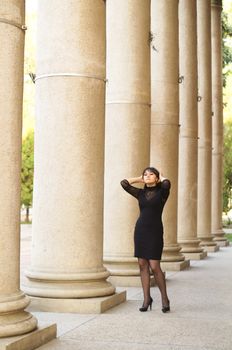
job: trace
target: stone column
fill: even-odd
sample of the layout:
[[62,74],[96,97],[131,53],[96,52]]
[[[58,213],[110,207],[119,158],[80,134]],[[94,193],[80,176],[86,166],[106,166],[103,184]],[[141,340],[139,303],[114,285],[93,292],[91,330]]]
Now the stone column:
[[138,212],[138,205],[136,200],[122,190],[119,181],[127,177],[139,176],[145,167],[149,165],[150,131],[150,45],[149,41],[150,21],[150,0],[107,0],[107,76],[106,123],[105,160],[105,196],[104,229],[104,261],[111,273],[111,280],[117,285],[141,285],[137,260],[134,256],[133,232]]
[[202,245],[206,251],[215,251],[219,249],[214,241],[211,232],[211,194],[212,152],[212,115],[211,72],[211,25],[210,0],[205,1],[197,0],[197,34],[198,56],[198,135],[199,139],[198,144],[198,198],[197,215],[198,219],[197,224],[197,233]]
[[180,252],[181,248],[177,241],[177,197],[178,175],[178,147],[179,125],[179,95],[178,74],[179,70],[178,45],[178,0],[153,0],[151,10],[151,36],[153,39],[152,43],[151,62],[151,100],[152,104],[151,111],[151,165],[162,170],[164,176],[170,179],[172,186],[170,196],[164,210],[163,220],[164,222],[164,250],[162,258],[164,269],[173,269],[180,270],[190,264]]
[[207,255],[199,245],[200,241],[197,237],[197,166],[198,137],[197,90],[197,29],[196,6],[196,0],[179,0],[179,54],[180,80],[179,96],[180,104],[180,124],[179,147],[179,167],[178,200],[178,242],[182,248],[181,252],[188,258],[195,259],[199,259],[203,258]]
[[227,246],[229,243],[224,234],[222,227],[222,213],[223,209],[222,200],[223,167],[223,107],[222,84],[222,43],[221,22],[222,0],[211,0],[211,29],[212,51],[212,101],[213,119],[212,141],[213,145],[212,156],[212,234],[215,236],[214,241],[221,246]]
[[[27,333],[35,329],[37,325],[37,320],[29,313],[23,310],[29,305],[30,300],[20,289],[20,224],[21,160],[22,109],[23,83],[23,70],[25,25],[25,5],[23,0],[2,0],[0,4],[0,40],[1,44],[0,57],[0,209],[0,240],[1,244],[0,261],[0,337],[8,337]],[[2,349],[2,340],[0,345]]]
[[36,87],[35,165],[34,198],[33,206],[32,263],[26,274],[28,282],[25,286],[26,293],[32,296],[35,304],[43,309],[65,312],[98,313],[124,300],[125,293],[117,295],[113,286],[107,280],[109,273],[103,265],[103,189],[105,82],[105,2],[101,0],[62,1],[62,0],[51,1],[41,0],[38,7],[38,45]]

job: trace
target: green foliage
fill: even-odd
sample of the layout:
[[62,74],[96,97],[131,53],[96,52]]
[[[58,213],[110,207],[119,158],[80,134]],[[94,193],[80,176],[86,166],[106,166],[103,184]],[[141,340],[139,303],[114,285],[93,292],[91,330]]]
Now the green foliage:
[[224,172],[223,193],[223,211],[227,213],[230,210],[232,206],[232,197],[231,199],[232,193],[232,121],[230,120],[224,124]]
[[34,162],[34,134],[31,130],[24,139],[22,145],[22,158],[21,179],[21,204],[25,206],[27,209],[27,213],[32,205],[33,185]]
[[[224,68],[229,65],[232,61],[232,48],[229,41],[231,41],[232,37],[232,26],[229,22],[227,13],[223,12],[222,13],[222,41],[223,61],[223,68]],[[228,75],[232,73],[231,72],[230,70],[225,70],[223,74],[223,85],[225,88],[226,84],[226,80]]]
[[227,234],[225,235],[227,239],[231,242],[232,242],[232,234]]

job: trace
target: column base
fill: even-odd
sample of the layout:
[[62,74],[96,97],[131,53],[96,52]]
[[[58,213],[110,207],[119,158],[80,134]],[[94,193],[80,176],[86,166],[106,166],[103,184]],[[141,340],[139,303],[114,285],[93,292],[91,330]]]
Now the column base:
[[37,325],[37,319],[32,315],[29,312],[21,311],[20,312],[8,313],[1,315],[0,316],[0,338],[2,338],[21,335],[28,333],[36,329]]
[[126,301],[126,291],[124,291],[110,296],[93,298],[68,299],[63,299],[31,297],[31,303],[28,309],[31,312],[38,312],[36,311],[45,312],[71,313],[90,314],[99,314],[104,312],[111,308],[116,306]]
[[161,267],[163,271],[180,271],[185,269],[189,267],[190,267],[190,260],[185,260],[183,261],[178,261],[162,262],[161,260]]
[[228,246],[230,245],[229,241],[227,239],[223,230],[221,229],[217,230],[216,230],[211,234],[214,236],[213,241],[218,245],[223,247]]
[[110,276],[114,275],[119,276],[136,276],[136,277],[140,276],[140,272],[137,258],[130,256],[125,256],[127,257],[121,256],[112,256],[114,257],[109,256],[105,256],[104,259],[104,265],[110,273]]
[[215,238],[215,241],[219,247],[226,247],[230,245],[230,242],[227,240],[216,240]]
[[56,324],[52,324],[52,325],[40,327],[34,331],[25,335],[17,336],[6,338],[0,339],[0,350],[21,350],[19,349],[28,350],[32,350],[37,348],[43,345],[56,338],[57,328],[56,329]]
[[173,263],[177,263],[184,262],[185,258],[183,254],[180,252],[181,248],[182,247],[178,244],[171,244],[164,246],[163,253],[161,258],[161,262]]
[[178,240],[178,243],[181,247],[181,251],[180,251],[186,258],[186,254],[192,253],[197,254],[201,253],[203,252],[203,248],[200,245],[200,239],[180,239],[182,240]]
[[119,256],[112,256],[114,257],[109,256],[105,256],[104,259],[104,265],[110,273],[110,276],[107,281],[118,287],[140,287],[141,285],[140,273],[137,258],[130,256],[123,257]]
[[34,331],[37,327],[37,319],[32,315],[28,312],[23,310],[29,305],[30,301],[29,297],[25,295],[22,291],[18,291],[18,292],[3,296],[0,296],[0,338],[16,336],[22,335]]
[[[108,279],[110,283],[111,283],[116,287],[141,287],[141,280],[140,276],[110,276]],[[150,282],[150,286],[152,287],[156,285],[154,277],[151,277]]]
[[22,286],[24,292],[31,297],[54,299],[76,299],[105,297],[106,296],[114,295],[115,289],[107,280],[110,274],[104,267],[96,271],[90,271],[72,274],[66,273],[57,273],[43,272],[30,270],[26,271],[26,276],[27,278]]
[[213,252],[218,250],[217,242],[213,241],[213,236],[209,236],[211,237],[198,237],[201,239],[200,246],[200,247],[204,249],[204,251]]
[[207,258],[207,252],[205,251],[201,251],[203,252],[191,253],[183,253],[186,259],[195,260],[201,260],[205,258],[206,256]]
[[207,252],[216,252],[220,250],[218,249],[220,249],[218,245],[212,246],[210,246],[206,245],[208,246],[203,246],[204,250]]

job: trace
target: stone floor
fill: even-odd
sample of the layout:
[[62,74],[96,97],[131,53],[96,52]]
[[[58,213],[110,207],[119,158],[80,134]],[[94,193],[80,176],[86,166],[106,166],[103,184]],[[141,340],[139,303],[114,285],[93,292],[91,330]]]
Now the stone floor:
[[[152,288],[152,296],[154,300],[154,306],[152,310],[141,314],[138,310],[142,303],[142,295],[141,288],[118,288],[118,290],[127,290],[127,301],[122,304],[99,315],[90,315],[50,313],[33,312],[41,326],[46,323],[57,323],[58,331],[58,338],[38,349],[43,350],[155,350],[232,350],[232,246],[221,248],[217,253],[209,253],[206,259],[199,261],[191,261],[191,267],[183,271],[167,273],[167,284],[169,296],[171,303],[171,311],[168,315],[161,312],[160,297],[157,287]],[[23,225],[21,241],[21,264],[23,270],[29,264],[30,256],[31,227]]]

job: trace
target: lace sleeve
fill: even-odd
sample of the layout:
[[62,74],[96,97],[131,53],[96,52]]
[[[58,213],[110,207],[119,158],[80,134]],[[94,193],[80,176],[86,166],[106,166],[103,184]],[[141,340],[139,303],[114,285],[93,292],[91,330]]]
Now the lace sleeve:
[[170,191],[171,184],[169,180],[167,179],[166,179],[161,182],[162,196],[163,201],[166,202],[167,198],[168,199]]
[[125,179],[121,181],[121,185],[125,191],[126,191],[133,196],[138,199],[139,194],[141,190],[141,189],[135,187],[130,185],[128,181]]

